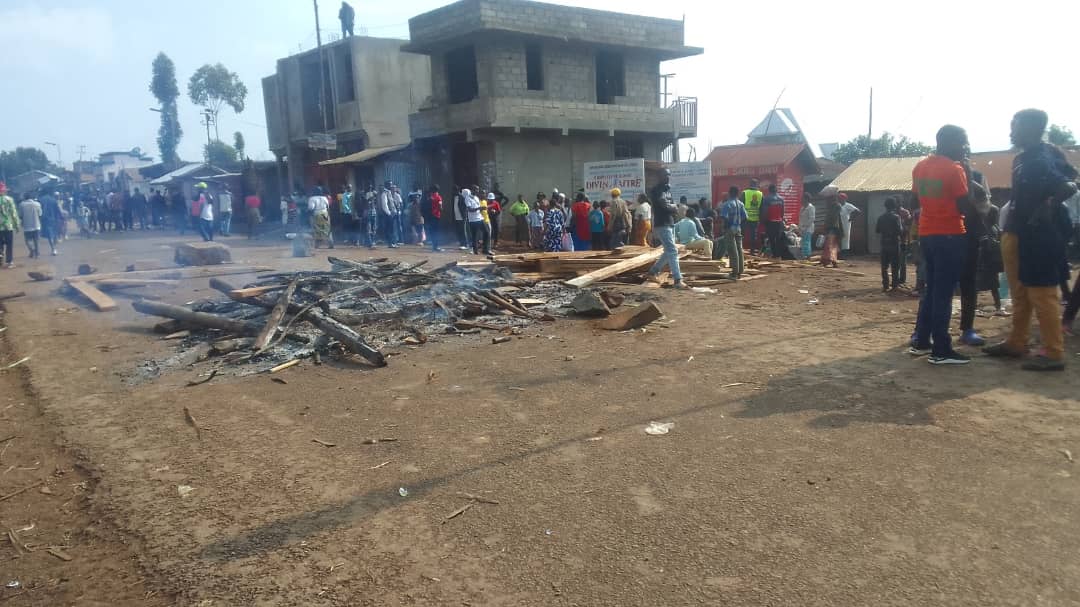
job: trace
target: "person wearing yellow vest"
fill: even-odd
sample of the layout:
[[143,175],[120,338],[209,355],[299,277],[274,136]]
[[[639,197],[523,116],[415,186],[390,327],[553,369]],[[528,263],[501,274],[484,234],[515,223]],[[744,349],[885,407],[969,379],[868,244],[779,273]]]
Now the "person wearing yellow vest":
[[747,240],[749,250],[751,254],[756,254],[758,246],[758,228],[760,220],[760,215],[763,199],[763,195],[759,188],[759,181],[752,178],[749,188],[743,191],[743,202],[745,207],[747,218],[744,234]]

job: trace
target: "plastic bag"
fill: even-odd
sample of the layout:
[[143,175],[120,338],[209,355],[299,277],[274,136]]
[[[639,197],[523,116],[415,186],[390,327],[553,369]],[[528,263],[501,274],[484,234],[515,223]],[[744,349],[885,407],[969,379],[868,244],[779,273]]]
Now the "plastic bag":
[[819,249],[823,249],[825,244],[826,236],[823,234],[818,234],[815,239],[815,247]]
[[574,252],[574,247],[573,238],[569,232],[564,232],[562,236],[562,250],[566,252]]

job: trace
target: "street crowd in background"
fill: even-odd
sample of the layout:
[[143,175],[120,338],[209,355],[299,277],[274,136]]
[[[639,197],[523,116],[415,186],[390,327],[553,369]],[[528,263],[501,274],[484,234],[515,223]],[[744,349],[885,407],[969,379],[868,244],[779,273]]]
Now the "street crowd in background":
[[[879,235],[882,290],[887,293],[908,293],[921,299],[909,351],[936,365],[966,364],[971,358],[954,350],[948,330],[954,290],[960,291],[960,344],[971,346],[986,345],[974,328],[979,293],[990,291],[996,315],[1006,315],[1005,294],[1011,295],[1013,327],[1007,341],[984,348],[990,357],[1025,357],[1032,315],[1038,320],[1043,348],[1022,366],[1031,370],[1062,370],[1065,365],[1063,341],[1080,309],[1080,277],[1071,288],[1067,248],[1070,241],[1080,250],[1080,195],[1075,184],[1078,174],[1058,148],[1044,142],[1048,119],[1040,110],[1024,110],[1012,119],[1012,141],[1020,151],[1013,164],[1012,199],[1000,209],[991,203],[985,176],[970,168],[967,133],[950,124],[938,131],[936,152],[920,162],[913,172],[911,195],[887,198],[884,213],[874,219],[873,230]],[[781,259],[811,260],[814,249],[820,249],[819,264],[834,268],[851,251],[852,219],[862,211],[831,185],[822,191],[825,221],[819,223],[811,196],[805,195],[795,223],[786,221],[785,202],[774,183],[764,187],[753,179],[746,189],[730,188],[723,200],[672,200],[669,172],[657,185],[628,202],[616,187],[600,200],[591,200],[582,189],[569,196],[557,188],[528,200],[520,193],[512,201],[498,187],[454,186],[445,198],[437,185],[402,192],[396,183],[368,184],[356,193],[347,185],[334,195],[321,185],[305,193],[301,186],[280,200],[281,234],[294,239],[310,233],[314,246],[399,247],[410,243],[440,252],[447,240],[476,255],[491,255],[504,243],[534,251],[557,252],[616,249],[628,245],[662,247],[663,251],[647,276],[656,281],[666,267],[678,288],[685,288],[679,266],[679,246],[708,259],[728,259],[732,280],[744,276],[746,254]],[[83,187],[69,194],[49,188],[10,194],[0,181],[0,246],[5,267],[14,268],[15,233],[22,232],[29,259],[39,258],[42,240],[56,256],[72,219],[85,239],[102,233],[172,229],[197,233],[205,240],[232,235],[233,213],[242,212],[248,239],[256,238],[263,220],[262,198],[256,191],[238,200],[226,184],[199,182],[187,196],[177,188],[127,191],[122,185]],[[915,263],[915,285],[907,290],[909,261]]]

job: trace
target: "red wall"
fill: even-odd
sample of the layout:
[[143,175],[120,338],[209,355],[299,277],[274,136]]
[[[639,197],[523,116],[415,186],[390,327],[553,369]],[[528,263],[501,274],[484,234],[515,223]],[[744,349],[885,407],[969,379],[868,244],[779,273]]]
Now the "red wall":
[[714,169],[712,189],[714,202],[727,200],[727,190],[734,185],[741,191],[749,187],[751,179],[757,179],[761,190],[766,193],[769,185],[775,183],[778,188],[778,194],[785,200],[785,217],[788,223],[797,223],[804,189],[803,185],[804,175],[801,169],[794,162],[782,166],[762,167],[752,167],[733,169]]

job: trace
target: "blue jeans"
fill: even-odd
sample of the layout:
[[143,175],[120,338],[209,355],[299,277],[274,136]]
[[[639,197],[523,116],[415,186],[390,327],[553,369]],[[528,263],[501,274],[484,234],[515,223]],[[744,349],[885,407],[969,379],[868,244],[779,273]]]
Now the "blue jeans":
[[802,248],[802,252],[804,259],[809,259],[812,255],[812,249],[814,234],[811,232],[807,232],[802,235],[802,240],[801,244]]
[[364,245],[370,248],[374,248],[378,237],[378,215],[367,215],[364,220]]
[[676,284],[681,284],[682,280],[678,257],[678,252],[675,241],[674,230],[672,226],[653,227],[653,233],[661,242],[663,249],[663,253],[650,270],[651,275],[656,276],[667,265]]
[[231,236],[231,227],[232,213],[225,213],[221,215],[220,222],[219,233],[224,236]]
[[199,219],[197,219],[199,232],[205,241],[213,241],[213,220]]
[[925,236],[920,238],[920,249],[926,264],[925,287],[920,302],[916,327],[916,345],[924,347],[932,343],[932,356],[944,356],[952,351],[951,338],[949,334],[949,327],[952,311],[953,293],[959,281],[967,249],[966,237],[962,235],[950,235],[948,236]]

